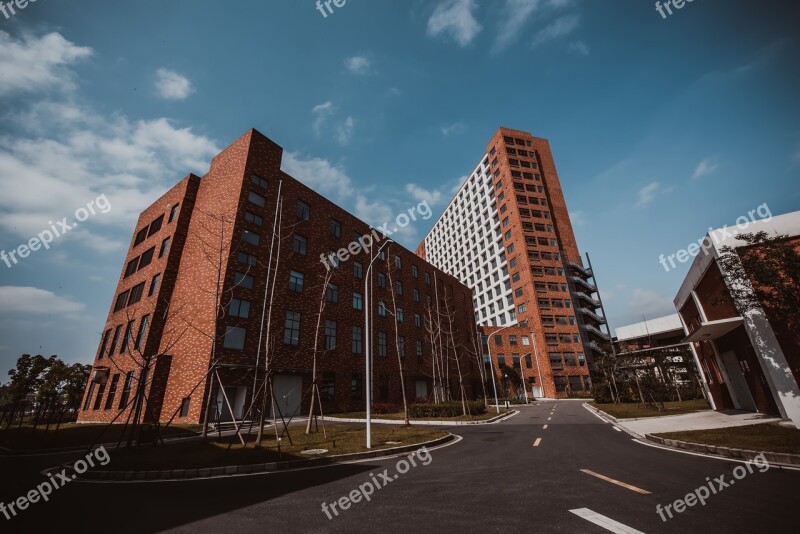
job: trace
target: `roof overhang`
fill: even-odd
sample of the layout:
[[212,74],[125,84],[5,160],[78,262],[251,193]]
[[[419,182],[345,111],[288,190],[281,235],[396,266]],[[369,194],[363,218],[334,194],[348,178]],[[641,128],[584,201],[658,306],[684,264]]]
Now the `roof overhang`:
[[712,321],[701,323],[700,327],[693,332],[682,341],[686,342],[695,342],[715,340],[723,336],[744,323],[744,319],[740,317],[731,318]]

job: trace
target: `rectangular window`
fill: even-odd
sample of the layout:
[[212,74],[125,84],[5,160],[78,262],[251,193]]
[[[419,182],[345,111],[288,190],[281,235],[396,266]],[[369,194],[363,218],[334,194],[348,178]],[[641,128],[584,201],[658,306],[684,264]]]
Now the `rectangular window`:
[[402,269],[402,260],[400,256],[399,255],[395,255],[394,262],[395,268],[399,270],[400,269]]
[[239,252],[237,258],[239,263],[250,266],[257,266],[257,257],[252,255],[245,252]]
[[117,325],[114,331],[114,334],[111,345],[108,352],[109,357],[113,357],[114,354],[117,347],[122,329],[122,325]]
[[353,308],[357,310],[362,310],[363,308],[363,296],[362,294],[358,292],[354,292],[353,295]]
[[498,346],[502,346],[503,344],[503,342],[502,335],[496,335],[494,336],[495,340],[495,345]]
[[268,180],[264,179],[256,174],[251,175],[251,183],[259,187],[264,189],[268,189]]
[[150,317],[149,315],[144,315],[141,320],[139,329],[134,346],[134,350],[141,351],[142,347],[146,334],[149,323]]
[[300,312],[287,311],[286,313],[284,337],[284,344],[297,346],[299,343],[301,316]]
[[253,204],[263,208],[266,204],[266,198],[256,193],[251,191],[248,196],[248,201]]
[[93,406],[93,410],[98,410],[100,409],[103,398],[106,385],[103,383],[101,383],[98,390],[97,396],[95,402]]
[[499,368],[505,367],[505,358],[504,354],[498,354],[497,358],[498,362],[498,367],[501,367]]
[[148,237],[152,236],[160,230],[162,226],[164,218],[164,215],[161,215],[151,223],[148,233]]
[[142,243],[147,237],[147,233],[148,227],[144,227],[146,228],[142,228],[138,233],[137,231],[136,237],[134,243],[134,247],[135,247]]
[[385,302],[382,300],[378,302],[378,315],[381,317],[386,317],[387,313]]
[[136,257],[129,262],[128,263],[125,270],[124,279],[130,276],[136,272],[138,268],[139,261],[140,257]]
[[339,290],[337,284],[329,284],[326,291],[326,297],[327,301],[333,303],[337,303],[338,301]]
[[[260,236],[258,233],[252,232],[246,229],[244,229],[242,233],[242,241],[256,246],[260,245]],[[160,254],[160,256],[164,254]]]
[[123,409],[127,406],[129,398],[132,388],[135,376],[135,371],[129,371],[126,376],[121,397],[119,402],[118,409]]
[[509,338],[509,344],[513,346],[517,345],[517,336],[515,335],[510,335]]
[[416,327],[421,327],[421,317],[420,315],[415,313],[414,316],[414,323]]
[[330,225],[330,234],[337,238],[341,237],[341,224],[338,220],[332,219],[331,218]]
[[83,407],[83,411],[87,411],[89,408],[93,396],[94,390],[96,384],[95,383],[93,379],[90,383],[89,388]]
[[395,284],[395,291],[396,295],[401,296],[403,295],[403,285],[401,281],[396,281]]
[[416,348],[416,354],[417,358],[423,358],[424,354],[423,349],[423,345],[422,341],[418,340],[415,342]]
[[352,328],[352,352],[355,354],[362,354],[362,327],[355,324]]
[[398,347],[400,356],[401,358],[405,358],[406,356],[406,348],[405,337],[403,336],[399,336],[397,340]]
[[169,218],[168,223],[172,223],[178,215],[180,206],[181,205],[177,204],[172,207]]
[[100,349],[98,354],[97,359],[101,359],[104,357],[109,339],[111,334],[111,328],[104,333],[102,340]]
[[327,320],[325,322],[325,338],[326,350],[332,350],[336,348],[337,326],[337,321]]
[[353,373],[351,381],[351,400],[362,400],[362,379],[360,374]]
[[296,210],[296,214],[298,218],[305,221],[309,220],[310,216],[310,209],[309,205],[301,201],[298,201]]
[[251,212],[247,211],[245,214],[245,219],[246,221],[258,226],[262,226],[263,224],[263,218]]
[[419,274],[418,268],[416,265],[412,265],[412,275],[414,278],[418,278]]
[[418,290],[417,289],[413,289],[413,298],[414,302],[420,302],[420,294]]
[[140,270],[151,264],[155,249],[154,247],[149,249],[143,253],[140,259],[138,269]]
[[303,255],[307,255],[307,238],[304,237],[296,233],[293,238],[293,251],[298,254]]
[[382,273],[378,273],[378,279],[377,277],[378,283],[378,287],[382,288],[386,288],[386,276]]
[[226,332],[224,337],[223,348],[237,350],[244,350],[246,331],[244,328],[236,327],[227,327]]
[[108,395],[104,408],[104,410],[109,410],[113,407],[113,403],[115,396],[120,376],[118,372],[112,378],[109,390]]
[[148,292],[148,296],[153,296],[157,291],[159,287],[161,276],[161,274],[155,274],[151,280],[150,288]]
[[289,290],[298,293],[302,293],[304,288],[304,274],[296,271],[290,271]]
[[252,289],[254,286],[254,280],[253,276],[245,274],[246,273],[236,272],[234,278],[234,286],[248,289]]
[[324,373],[319,388],[320,400],[325,401],[331,401],[335,399],[335,373]]
[[398,322],[403,322],[404,320],[404,312],[402,308],[397,308],[396,311],[396,317]]
[[182,399],[180,410],[180,414],[179,417],[183,418],[188,417],[189,413],[191,398],[187,397]]
[[355,261],[353,265],[354,265],[354,277],[358,279],[362,279],[363,277],[363,265],[359,262]]
[[425,271],[424,275],[425,283],[428,285],[432,284],[431,283],[431,278],[429,273]]
[[526,354],[525,357],[525,365],[527,368],[531,368],[533,367],[532,362],[532,358],[531,354]]
[[144,287],[145,283],[141,282],[135,286],[130,290],[130,295],[128,301],[128,306],[138,303],[141,299],[144,291]]
[[163,240],[160,249],[158,258],[159,257],[160,258],[164,256],[168,250],[171,238],[169,237],[168,237]]
[[229,308],[229,315],[232,317],[245,318],[249,318],[250,305],[249,301],[233,298],[231,301]]
[[384,332],[378,332],[378,356],[383,356],[383,357],[387,356],[387,334]]

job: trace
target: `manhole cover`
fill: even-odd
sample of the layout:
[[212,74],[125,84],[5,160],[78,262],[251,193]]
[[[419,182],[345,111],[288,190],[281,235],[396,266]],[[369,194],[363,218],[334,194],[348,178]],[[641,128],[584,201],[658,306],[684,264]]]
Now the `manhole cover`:
[[301,454],[306,455],[319,455],[327,453],[329,451],[326,449],[311,449],[303,451],[302,450]]

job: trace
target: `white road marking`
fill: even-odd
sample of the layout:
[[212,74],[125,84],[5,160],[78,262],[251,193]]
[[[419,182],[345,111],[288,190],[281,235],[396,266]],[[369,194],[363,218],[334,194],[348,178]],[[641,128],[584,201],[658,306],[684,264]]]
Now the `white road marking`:
[[543,427],[543,429],[547,429],[549,425],[545,424]]
[[593,511],[587,508],[581,508],[579,509],[568,510],[572,513],[584,519],[609,531],[618,534],[644,534],[644,533],[616,521]]
[[537,438],[533,444],[534,447],[538,447],[540,444],[542,440],[542,438]]
[[617,431],[621,432],[622,430],[616,426],[613,426],[613,429]]

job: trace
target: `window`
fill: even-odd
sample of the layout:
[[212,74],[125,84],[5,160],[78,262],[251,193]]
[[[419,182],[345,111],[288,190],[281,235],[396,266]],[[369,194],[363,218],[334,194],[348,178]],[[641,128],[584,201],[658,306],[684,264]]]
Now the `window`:
[[128,302],[128,306],[138,303],[141,299],[144,291],[144,287],[145,283],[141,282],[142,283],[138,284],[131,289],[129,298]]
[[114,334],[111,345],[108,352],[109,357],[113,357],[118,343],[122,327],[122,325],[117,325],[114,331]]
[[134,322],[134,320],[130,320],[127,324],[120,349],[120,353],[124,353],[128,351],[128,346],[132,333]]
[[170,242],[171,237],[166,237],[162,242],[159,253],[159,258],[163,257],[166,253],[168,249]]
[[341,224],[338,220],[332,219],[331,218],[330,225],[330,234],[337,238],[341,237]]
[[129,294],[129,291],[125,291],[119,295],[115,304],[114,311],[116,312],[122,310],[126,306]]
[[381,288],[386,288],[386,276],[382,273],[378,273],[378,286]]
[[420,302],[420,294],[418,290],[417,289],[413,289],[413,298],[414,302]]
[[498,367],[502,368],[505,367],[505,355],[503,354],[498,354],[497,358],[498,362]]
[[239,263],[250,266],[257,266],[257,258],[250,254],[243,252],[239,252],[237,259]]
[[245,219],[246,221],[258,226],[262,226],[263,224],[263,218],[251,212],[247,211],[245,214]]
[[307,239],[299,234],[294,234],[293,241],[293,251],[301,255],[307,255]]
[[402,260],[400,256],[399,255],[395,255],[394,262],[395,268],[398,269],[402,269]]
[[337,284],[329,284],[326,291],[326,301],[333,303],[338,303],[338,298],[339,290]]
[[509,338],[509,344],[513,346],[517,345],[517,336],[515,335],[510,335]]
[[296,271],[290,271],[289,290],[298,293],[302,293],[304,288],[304,274]]
[[106,385],[104,383],[100,383],[100,384],[95,402],[93,406],[93,410],[97,410],[100,409]]
[[124,409],[127,405],[130,394],[135,376],[135,371],[129,371],[126,376],[125,382],[124,384],[122,393],[118,407],[120,409]]
[[361,293],[355,292],[353,294],[353,308],[357,310],[362,310],[363,308],[363,296]]
[[529,336],[523,336],[522,335],[521,340],[523,346],[528,346],[530,345],[530,341],[528,337]]
[[420,315],[415,313],[414,316],[414,321],[415,327],[421,327],[421,317]]
[[325,344],[326,350],[332,350],[336,348],[337,326],[337,321],[327,320],[325,322]]
[[386,332],[378,332],[378,356],[383,356],[383,357],[387,356],[387,336]]
[[395,284],[395,291],[396,295],[401,296],[403,295],[403,285],[401,281],[396,281]]
[[266,189],[268,188],[268,181],[262,178],[256,174],[251,175],[251,183],[261,188]]
[[109,410],[113,407],[113,402],[116,392],[120,376],[117,372],[112,378],[109,390],[108,395],[104,408],[104,410]]
[[427,272],[424,273],[425,283],[430,286],[431,282],[430,274]]
[[158,289],[160,284],[161,274],[156,274],[151,280],[150,288],[148,292],[148,296],[153,296],[156,292]]
[[415,350],[417,358],[422,358],[424,355],[423,349],[423,345],[422,341],[418,340],[415,343],[416,346],[416,350]]
[[385,302],[381,300],[381,301],[378,302],[378,315],[381,317],[386,317],[386,307]]
[[134,243],[134,247],[135,247],[142,243],[147,237],[147,233],[148,227],[146,227],[142,229],[136,234],[136,237]]
[[87,411],[90,405],[91,401],[94,391],[95,386],[95,382],[93,380],[90,384],[89,390],[86,397],[83,407],[83,411]]
[[248,289],[252,289],[254,286],[254,280],[253,276],[240,272],[236,272],[234,278],[234,286]]
[[297,312],[287,311],[286,313],[284,337],[283,344],[292,345],[299,345],[301,314]]
[[362,327],[355,324],[352,328],[352,352],[355,354],[362,354]]
[[354,261],[353,266],[354,264],[354,277],[358,279],[362,279],[363,277],[363,266],[360,262]]
[[136,272],[138,268],[139,261],[140,257],[138,257],[131,260],[127,265],[125,271],[124,277],[126,278],[130,276]]
[[168,222],[171,223],[174,221],[177,216],[179,212],[180,205],[178,204],[177,204],[172,207],[169,218]]
[[330,401],[335,399],[335,373],[324,373],[319,389],[320,400],[325,401]]
[[412,265],[412,275],[414,278],[418,278],[419,274],[418,268],[416,265]]
[[405,337],[403,336],[399,336],[397,340],[399,354],[401,358],[405,358],[406,354],[405,347]]
[[138,269],[140,270],[147,266],[151,263],[154,253],[155,247],[149,249],[143,253],[140,259]]
[[531,368],[533,367],[532,361],[532,357],[530,353],[524,356],[525,360],[525,366],[530,369]]
[[515,368],[519,367],[520,365],[520,356],[518,353],[514,353],[513,355],[512,353],[512,363]]
[[183,418],[188,417],[189,413],[191,397],[187,397],[182,399],[180,410],[180,414],[179,417]]
[[165,216],[161,215],[155,220],[151,224],[148,233],[148,237],[152,236],[160,230],[162,226],[164,217]]
[[266,203],[266,198],[256,193],[251,191],[248,196],[248,201],[253,204],[254,204],[260,207],[265,207]]
[[500,335],[496,335],[494,336],[495,340],[495,345],[498,346],[502,346],[503,344],[502,336]]
[[104,357],[108,342],[111,332],[111,328],[104,333],[102,340],[100,349],[98,354],[97,359],[101,359]]
[[351,383],[351,400],[361,400],[362,396],[362,382],[361,375],[353,373]]
[[249,318],[250,305],[249,301],[233,298],[231,301],[229,308],[229,313],[231,317],[245,318]]
[[236,327],[227,327],[226,332],[224,337],[223,348],[235,350],[244,350],[246,331],[244,328]]
[[134,350],[140,351],[144,340],[149,323],[150,317],[149,315],[145,315],[141,320],[139,329],[134,346]]
[[[254,232],[244,229],[242,233],[242,241],[257,246],[260,244],[260,235]],[[159,256],[160,258],[163,254],[163,244],[162,246],[162,251]]]
[[397,308],[396,310],[396,314],[397,322],[403,322],[404,320],[404,312],[402,308]]
[[309,205],[299,200],[297,204],[296,213],[298,218],[305,221],[309,220],[310,216],[310,209]]

